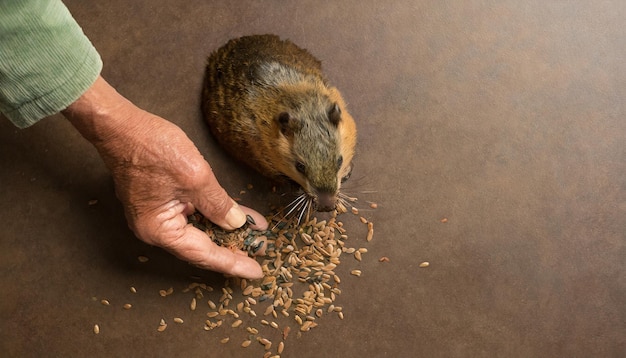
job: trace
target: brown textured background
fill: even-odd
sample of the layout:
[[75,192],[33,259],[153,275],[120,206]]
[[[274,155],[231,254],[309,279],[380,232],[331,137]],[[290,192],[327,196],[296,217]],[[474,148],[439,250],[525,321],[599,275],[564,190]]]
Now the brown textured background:
[[[234,197],[249,182],[256,187],[243,197],[244,203],[266,212],[270,184],[229,159],[215,144],[201,120],[199,101],[205,56],[231,38],[252,33],[277,33],[312,51],[322,61],[327,76],[341,90],[360,129],[354,175],[346,185],[346,192],[358,196],[364,210],[366,201],[379,202],[379,209],[362,211],[377,227],[362,264],[345,256],[338,271],[344,279],[338,303],[343,306],[346,318],[325,317],[317,328],[300,338],[290,337],[283,357],[624,357],[626,353],[626,37],[626,3],[622,1],[474,1],[452,2],[404,1],[110,1],[94,3],[74,0],[65,2],[104,58],[103,76],[138,105],[181,126],[206,156],[222,183]],[[0,215],[3,219],[0,228],[0,350],[3,356],[38,357],[120,356],[261,357],[261,345],[244,350],[235,343],[224,345],[217,342],[230,331],[202,331],[203,313],[186,310],[190,297],[179,292],[198,271],[163,252],[137,241],[127,227],[109,176],[94,149],[61,116],[53,116],[28,129],[18,131],[5,119],[0,120]],[[357,241],[365,232],[355,216],[345,215],[344,222]],[[164,333],[155,332],[161,317],[169,318],[171,325]],[[174,286],[176,293],[163,300],[156,292]],[[203,278],[219,286],[223,278],[206,272]],[[349,276],[348,270],[359,267],[364,273],[360,279]],[[109,298],[113,305],[105,308],[91,298]],[[135,257],[145,253],[152,260],[141,266]],[[185,325],[172,325],[174,315],[186,319]],[[120,308],[127,300],[135,305],[129,312]],[[100,323],[101,334],[92,334],[93,323]],[[420,261],[430,261],[430,268],[418,269]],[[127,288],[133,284],[140,292],[133,296]],[[378,263],[379,256],[389,256],[390,263]]]

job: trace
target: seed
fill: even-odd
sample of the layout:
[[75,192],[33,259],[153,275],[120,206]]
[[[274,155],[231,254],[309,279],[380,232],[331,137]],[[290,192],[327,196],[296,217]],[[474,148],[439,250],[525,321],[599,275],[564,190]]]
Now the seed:
[[363,224],[367,224],[368,223],[367,219],[361,216],[360,219],[360,220]]
[[429,265],[429,262],[425,262],[427,261],[420,263],[419,266],[420,268],[424,268],[429,267],[430,263]]
[[380,258],[379,261],[380,262],[388,262],[391,260],[388,257],[384,256]]
[[228,342],[230,338],[228,337],[226,337],[222,339],[221,338],[220,343],[224,344]]
[[261,323],[265,325],[269,325],[269,322],[268,321],[263,319],[262,321],[261,319]]
[[246,340],[240,345],[245,348],[249,346],[250,346],[251,342],[251,340]]
[[131,292],[133,293],[137,293],[137,291],[135,287],[131,286],[130,289]]
[[246,295],[247,296],[251,294],[254,288],[252,285],[250,285],[246,287],[243,291],[243,295]]
[[110,304],[110,302],[106,299],[102,299],[101,301],[101,305],[102,304],[106,306],[109,306]]
[[355,207],[352,207],[351,210],[353,214],[357,215],[359,214],[359,210]]
[[237,320],[231,325],[233,328],[237,328],[238,327],[243,323],[242,320]]
[[163,297],[167,296],[167,294],[166,290],[159,290],[159,294],[162,298]]
[[250,304],[255,305],[257,302],[254,298],[250,297],[248,297],[247,300]]
[[367,233],[366,240],[368,242],[370,242],[372,240],[374,232],[372,227],[370,230],[369,228]]
[[279,342],[278,346],[277,351],[278,354],[282,354],[282,353],[284,349],[284,342],[280,341],[282,342]]
[[323,310],[321,309],[317,309],[315,313],[317,317],[321,317],[323,313]]
[[251,327],[247,327],[246,330],[250,333],[255,335],[259,333],[258,329]]
[[149,258],[145,256],[138,256],[137,258],[140,263],[144,263],[150,260],[149,259]]
[[360,251],[356,251],[354,254],[354,256],[357,261],[361,261],[362,259],[361,253]]
[[301,317],[297,315],[295,315],[295,318],[294,318],[299,325],[302,325],[303,323],[303,322]]
[[164,325],[159,325],[159,327],[157,329],[158,332],[162,332],[167,328],[167,324],[162,324]]
[[276,322],[272,321],[270,324],[270,326],[274,328],[278,328],[278,324]]
[[303,323],[303,324],[300,328],[301,331],[304,332],[309,331],[313,322],[311,321],[307,321]]
[[93,328],[93,332],[96,334],[99,334],[100,333],[100,329],[98,324],[95,324]]
[[209,300],[208,303],[209,307],[214,310],[215,310],[217,306],[216,305],[213,301]]
[[357,276],[358,278],[361,274],[362,273],[361,270],[353,270],[352,269],[351,274]]
[[360,248],[359,247],[358,252],[364,253],[367,253],[368,252],[367,248]]
[[209,318],[213,318],[218,316],[219,314],[220,316],[219,312],[214,311],[212,312],[208,312],[207,315]]
[[179,318],[180,317],[176,317],[173,319],[175,323],[182,324],[184,322],[183,319]]
[[371,204],[370,202],[370,207],[373,209],[377,209],[378,206],[377,203],[372,202]]
[[132,306],[130,303],[127,303],[123,305],[123,308],[127,310],[133,307]]
[[440,219],[440,222],[443,223],[447,223],[448,221],[448,219],[444,217],[445,218]]
[[339,318],[343,320],[344,318],[343,312],[339,311],[341,312],[338,312],[338,314]]
[[190,305],[190,308],[193,312],[196,308],[196,298],[192,298]]

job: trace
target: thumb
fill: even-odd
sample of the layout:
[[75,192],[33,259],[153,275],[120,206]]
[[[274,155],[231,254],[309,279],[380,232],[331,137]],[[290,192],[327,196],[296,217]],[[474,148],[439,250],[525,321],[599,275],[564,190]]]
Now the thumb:
[[228,195],[218,182],[211,169],[203,177],[203,183],[202,188],[192,195],[192,203],[196,209],[212,222],[226,230],[234,230],[244,225],[246,221],[246,215],[239,205]]

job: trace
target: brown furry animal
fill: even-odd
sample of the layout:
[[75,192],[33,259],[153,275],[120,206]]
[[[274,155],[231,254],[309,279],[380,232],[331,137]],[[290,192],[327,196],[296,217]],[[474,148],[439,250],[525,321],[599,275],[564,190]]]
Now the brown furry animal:
[[214,137],[230,154],[254,168],[264,175],[273,178],[285,176],[298,183],[311,198],[318,211],[329,211],[335,208],[341,183],[350,175],[357,137],[355,122],[346,110],[346,105],[338,90],[328,84],[321,71],[321,63],[307,51],[274,35],[256,35],[233,39],[210,55],[206,69],[202,103],[204,115]]

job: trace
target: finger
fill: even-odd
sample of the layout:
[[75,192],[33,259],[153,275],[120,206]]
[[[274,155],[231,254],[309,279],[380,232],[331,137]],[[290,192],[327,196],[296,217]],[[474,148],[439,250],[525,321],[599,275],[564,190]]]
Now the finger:
[[226,192],[221,186],[208,166],[207,167],[208,171],[202,172],[202,182],[201,189],[192,195],[192,200],[196,209],[212,222],[221,227],[227,230],[233,230],[244,225],[246,221],[246,215],[239,206]]
[[263,231],[267,229],[269,225],[267,221],[263,215],[252,209],[242,205],[240,207],[243,212],[248,216],[252,217],[252,222],[249,222],[251,229]]
[[168,243],[163,247],[179,258],[201,268],[235,276],[251,279],[257,279],[263,277],[263,273],[261,267],[254,259],[250,258],[246,255],[237,254],[226,248],[217,246],[206,234],[189,224],[185,226],[183,236],[176,240]]

